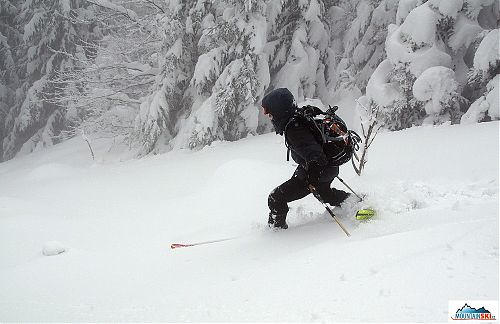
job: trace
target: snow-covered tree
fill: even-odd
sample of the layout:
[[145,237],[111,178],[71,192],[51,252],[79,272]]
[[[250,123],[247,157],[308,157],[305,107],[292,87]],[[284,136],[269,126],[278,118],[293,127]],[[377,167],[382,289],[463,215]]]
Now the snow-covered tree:
[[500,100],[499,96],[500,88],[499,84],[500,82],[500,77],[498,73],[494,78],[489,81],[486,87],[486,93],[475,101],[470,107],[466,113],[462,117],[461,122],[466,124],[479,122],[482,121],[496,120],[500,119],[500,113],[499,104]]
[[176,148],[198,148],[218,140],[235,140],[272,129],[269,121],[260,111],[259,103],[266,92],[279,87],[287,87],[299,102],[313,97],[340,106],[339,113],[350,125],[358,121],[354,108],[356,99],[365,94],[361,100],[368,110],[375,111],[380,122],[390,129],[399,129],[423,123],[458,122],[470,103],[473,103],[462,122],[484,121],[498,118],[495,99],[498,70],[498,39],[499,5],[495,0],[280,0],[217,1],[195,0],[27,0],[0,0],[0,74],[0,138],[3,158],[11,158],[20,151],[28,152],[81,132],[120,135],[136,140],[139,155]]
[[[385,45],[388,61],[384,61],[379,66],[384,73],[384,77],[374,73],[372,83],[382,82],[377,87],[390,87],[394,97],[381,99],[372,91],[371,97],[381,108],[381,116],[386,127],[393,129],[399,129],[422,123],[426,115],[433,116],[425,119],[426,122],[442,122],[448,120],[457,123],[464,111],[466,101],[462,94],[467,87],[468,62],[474,50],[474,40],[484,31],[481,25],[490,24],[495,18],[495,6],[491,0],[474,1],[470,0],[458,1],[431,0],[424,2],[419,0],[411,1],[400,1],[396,18],[398,24],[390,25]],[[432,94],[425,90],[432,84],[436,91]],[[413,88],[417,80],[419,88],[416,92]],[[439,110],[437,102],[442,103]],[[440,86],[439,82],[448,83]]]
[[[368,80],[371,75],[380,62],[385,59],[385,51],[384,44],[387,33],[387,26],[391,23],[395,23],[395,19],[398,0],[385,0],[379,1],[363,0],[355,1],[339,1],[328,9],[328,22],[330,29],[331,44],[329,48],[327,65],[328,69],[328,91],[331,95],[328,101],[334,103],[340,107],[340,112],[348,117],[356,113],[351,109],[355,104],[355,99],[361,96],[365,91]],[[348,122],[354,122],[348,118]]]
[[79,61],[89,55],[86,46],[92,39],[88,24],[79,23],[91,14],[87,8],[89,4],[85,1],[70,1],[56,0],[48,1],[30,0],[23,3],[18,18],[23,30],[23,36],[22,55],[18,58],[23,70],[23,82],[19,90],[18,96],[19,100],[10,108],[6,120],[6,126],[8,134],[3,141],[3,154],[5,159],[11,158],[20,151],[24,153],[28,153],[40,147],[51,145],[57,141],[57,136],[64,127],[65,123],[65,109],[45,100],[58,95],[63,89],[56,87],[49,82],[50,78],[58,71],[68,70],[81,68]]
[[343,48],[342,62],[337,67],[345,70],[338,70],[332,75],[336,82],[335,89],[345,86],[345,82],[342,78],[342,75],[348,74],[351,78],[353,84],[361,90],[365,88],[368,80],[371,74],[377,66],[385,57],[384,43],[387,33],[387,26],[391,23],[395,22],[397,4],[398,0],[385,0],[379,1],[360,0],[340,3],[347,9],[339,8],[336,9],[342,13],[340,19],[347,20],[347,26],[340,29],[342,38]]
[[0,161],[2,161],[3,155],[3,147],[1,144],[3,140],[8,134],[9,125],[6,124],[6,119],[11,107],[15,106],[17,98],[15,90],[19,88],[20,82],[20,72],[17,65],[18,57],[16,49],[22,41],[22,35],[17,25],[16,19],[19,13],[20,3],[12,1],[2,0],[0,2],[0,33]]
[[428,116],[423,123],[431,124],[440,123],[441,120],[450,121],[457,123],[460,117],[459,96],[457,92],[458,84],[455,80],[455,72],[449,68],[441,66],[436,66],[427,69],[416,79],[413,85],[413,96],[418,100],[424,103],[424,108]]
[[60,97],[56,98],[56,102],[67,107],[67,116],[70,123],[63,134],[70,137],[85,132],[89,137],[118,136],[128,141],[132,140],[134,121],[143,97],[150,92],[158,72],[158,55],[161,45],[161,41],[158,16],[162,16],[166,9],[163,3],[145,0],[128,1],[124,0],[91,0],[92,8],[95,14],[90,21],[99,32],[99,41],[91,45],[95,55],[87,58],[82,69],[67,71],[58,74],[51,82],[65,86],[65,91]]
[[171,0],[167,13],[162,19],[162,34],[164,46],[159,54],[161,71],[156,80],[154,92],[142,102],[140,113],[136,121],[136,129],[142,144],[142,155],[162,146],[173,147],[187,147],[194,148],[209,144],[216,140],[235,140],[257,131],[259,110],[255,103],[261,98],[269,82],[268,62],[264,50],[266,38],[266,22],[263,11],[265,7],[262,1],[250,1],[243,3],[236,1],[209,2],[203,1],[188,1],[181,4]]
[[142,101],[135,125],[135,130],[142,147],[140,153],[145,154],[155,149],[159,139],[162,138],[163,145],[168,143],[177,133],[176,122],[186,116],[193,103],[193,89],[188,91],[198,57],[198,42],[204,29],[212,25],[214,7],[209,2],[193,1],[186,1],[181,3],[170,1],[164,15],[160,18],[158,23],[161,31],[161,47],[157,54],[160,71],[156,78],[152,93]]
[[274,88],[284,87],[289,89],[298,102],[302,101],[306,98],[324,97],[326,93],[325,65],[323,61],[326,56],[329,43],[328,30],[325,21],[326,10],[323,1],[313,0],[309,1],[292,1],[284,2],[281,8],[274,8],[274,22],[270,16],[270,32],[271,36],[268,44],[270,56],[270,68],[272,72],[271,85]]
[[499,104],[499,94],[500,88],[499,83],[500,63],[499,40],[499,28],[490,31],[482,40],[474,55],[473,68],[471,69],[470,78],[478,89],[484,89],[483,83],[487,83],[485,89],[480,97],[476,99],[462,118],[462,123],[468,123],[500,119]]
[[199,50],[205,54],[199,56],[191,81],[191,85],[195,93],[191,112],[177,137],[175,145],[186,146],[193,148],[209,144],[216,140],[234,140],[242,138],[251,133],[255,134],[258,126],[258,117],[259,111],[257,102],[262,96],[269,83],[269,76],[267,59],[264,50],[266,35],[266,21],[263,15],[264,4],[260,1],[252,1],[242,4],[238,1],[223,3],[215,17],[209,17],[207,23],[213,26],[204,30],[199,42]]

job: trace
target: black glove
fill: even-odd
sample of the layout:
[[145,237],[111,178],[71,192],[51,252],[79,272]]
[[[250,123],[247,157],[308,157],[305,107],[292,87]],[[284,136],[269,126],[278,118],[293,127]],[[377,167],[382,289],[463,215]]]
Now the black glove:
[[323,171],[323,167],[319,166],[317,161],[312,161],[307,164],[306,177],[307,183],[312,186],[315,187],[318,185],[320,176],[322,171]]

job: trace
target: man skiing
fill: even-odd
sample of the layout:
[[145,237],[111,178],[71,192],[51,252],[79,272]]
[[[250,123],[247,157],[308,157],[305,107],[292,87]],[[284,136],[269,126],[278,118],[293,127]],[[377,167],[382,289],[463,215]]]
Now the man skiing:
[[268,198],[268,205],[270,209],[268,223],[271,228],[282,229],[287,229],[286,217],[289,209],[288,203],[302,198],[314,191],[321,197],[323,201],[333,206],[339,206],[350,194],[330,187],[331,183],[339,173],[339,167],[332,164],[328,159],[321,144],[316,140],[312,131],[309,127],[294,117],[297,107],[292,93],[287,88],[280,88],[272,91],[263,98],[262,105],[264,112],[271,120],[277,134],[284,136],[292,157],[298,165],[292,177],[272,191]]

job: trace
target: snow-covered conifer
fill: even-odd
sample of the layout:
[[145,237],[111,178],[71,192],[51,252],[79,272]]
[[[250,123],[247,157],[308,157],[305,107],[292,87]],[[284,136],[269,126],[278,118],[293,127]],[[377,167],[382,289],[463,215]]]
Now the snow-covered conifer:
[[479,122],[484,121],[496,120],[500,119],[500,110],[499,106],[500,102],[499,94],[500,90],[500,76],[498,73],[494,78],[489,81],[486,87],[486,91],[484,95],[479,98],[470,106],[468,110],[462,117],[461,122],[467,124]]
[[498,87],[500,65],[499,42],[499,28],[489,31],[481,41],[474,55],[473,62],[473,66],[470,71],[469,76],[471,87],[481,94],[479,98],[473,97],[474,101],[462,119],[462,122],[467,123],[494,120],[499,119],[498,99],[499,85]]
[[[352,18],[347,23],[347,28],[342,31],[343,49],[343,59],[347,62],[339,66],[343,68],[347,65],[347,70],[341,71],[337,71],[333,76],[338,77],[347,72],[351,75],[355,85],[363,92],[371,74],[377,66],[384,58],[385,54],[384,43],[387,33],[387,27],[390,23],[394,23],[395,19],[397,4],[396,0],[371,1],[365,0],[361,0],[354,3],[356,4],[354,17],[344,14],[343,19]],[[342,79],[338,79],[335,88],[338,89],[344,86]],[[348,2],[349,6],[347,8],[352,7],[354,2]],[[347,6],[345,2],[343,5]]]
[[266,92],[279,87],[287,87],[299,102],[311,98],[319,98],[323,102],[340,106],[339,114],[350,124],[357,121],[354,100],[366,94],[362,101],[378,114],[379,122],[389,129],[399,129],[423,123],[458,122],[469,104],[474,103],[461,121],[484,121],[497,118],[497,106],[493,103],[496,88],[494,81],[499,68],[498,50],[498,22],[500,18],[498,1],[490,0],[290,0],[282,1],[260,0],[239,1],[171,0],[164,1],[140,0],[28,0],[0,0],[1,19],[0,24],[0,117],[3,158],[11,158],[20,151],[29,152],[80,132],[119,135],[136,140],[140,155],[181,147],[198,148],[218,140],[237,140],[248,135],[269,131],[272,125],[260,110],[259,103]]
[[57,141],[56,137],[64,127],[65,121],[65,109],[49,101],[65,90],[48,82],[59,71],[78,69],[80,58],[90,54],[86,50],[85,46],[91,39],[88,25],[81,22],[87,14],[88,3],[84,1],[69,1],[57,0],[47,1],[31,0],[23,3],[19,16],[20,22],[23,27],[23,56],[19,59],[23,62],[24,74],[23,83],[21,87],[22,99],[10,109],[7,122],[11,121],[8,136],[3,140],[4,158],[11,158],[20,151],[28,153],[40,147],[51,145]]
[[[393,129],[399,129],[422,123],[426,115],[430,116],[426,120],[459,122],[460,118],[464,111],[464,103],[471,98],[467,75],[472,62],[471,57],[475,51],[477,37],[483,32],[483,27],[492,23],[495,7],[491,1],[459,1],[431,0],[426,2],[416,1],[400,1],[396,19],[398,24],[391,24],[385,46],[388,59],[391,65],[390,79],[398,84],[399,99],[381,107],[381,117],[386,127]],[[431,94],[423,89],[428,88],[432,83],[435,92]],[[417,80],[419,89],[415,91],[414,87]],[[438,79],[445,84],[439,84]],[[437,106],[440,101],[442,106]]]
[[166,12],[158,21],[160,31],[161,46],[158,53],[158,65],[160,70],[156,78],[153,91],[148,97],[144,98],[135,122],[135,131],[141,144],[140,154],[150,153],[155,147],[161,136],[167,145],[176,133],[176,122],[191,102],[185,99],[185,95],[196,62],[197,42],[201,34],[202,23],[205,15],[210,13],[210,5],[203,6],[195,1],[188,1],[182,4],[172,1],[168,5]]
[[426,69],[416,80],[413,85],[413,94],[416,99],[425,103],[424,108],[428,116],[423,122],[432,124],[439,123],[440,119],[447,121],[451,120],[453,123],[458,123],[460,118],[459,95],[457,92],[458,84],[455,80],[455,72],[447,67],[437,66]]
[[22,41],[22,36],[17,21],[18,14],[21,5],[19,1],[0,0],[0,17],[2,17],[0,24],[0,161],[3,161],[3,145],[1,145],[5,137],[7,136],[13,122],[8,116],[17,99],[16,92],[20,84],[20,73],[22,73],[18,66],[18,51],[16,51]]
[[384,43],[387,33],[387,26],[395,21],[397,5],[397,0],[384,0],[380,1],[362,0],[344,1],[329,2],[330,6],[327,10],[327,17],[326,21],[329,28],[330,45],[327,52],[328,54],[324,60],[327,67],[327,74],[326,72],[328,95],[325,100],[340,107],[339,113],[350,123],[357,123],[356,112],[352,109],[356,104],[355,100],[365,92],[368,79],[381,61],[385,59],[385,52]]
[[209,144],[216,140],[235,140],[244,137],[248,134],[255,134],[259,124],[258,120],[259,112],[257,103],[263,95],[269,83],[269,75],[267,58],[263,51],[266,39],[266,23],[263,13],[264,7],[262,1],[254,1],[244,4],[230,1],[221,5],[203,19],[203,31],[198,43],[198,49],[201,54],[198,58],[190,83],[190,87],[187,91],[191,99],[191,108],[187,111],[189,115],[185,122],[180,122],[178,126],[179,130],[174,141],[174,146],[195,148]]
[[329,32],[326,23],[326,11],[323,1],[312,0],[310,1],[296,1],[284,2],[281,7],[272,7],[274,19],[270,21],[270,37],[268,47],[271,75],[271,86],[275,88],[284,87],[290,90],[298,102],[302,101],[306,98],[317,97],[323,99],[328,95],[326,87],[327,80],[326,75],[326,64],[322,61],[326,58],[329,41]]

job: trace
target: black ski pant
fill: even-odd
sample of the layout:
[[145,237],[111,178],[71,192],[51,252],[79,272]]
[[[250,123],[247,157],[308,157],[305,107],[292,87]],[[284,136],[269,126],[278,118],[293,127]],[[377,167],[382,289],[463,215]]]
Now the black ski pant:
[[[273,190],[268,197],[268,205],[272,214],[278,215],[287,214],[288,210],[288,203],[302,198],[311,193],[306,180],[306,172],[304,168],[299,165],[291,178]],[[347,192],[329,187],[335,178],[339,173],[339,166],[327,166],[321,174],[316,190],[323,200],[333,206],[339,206],[349,195]]]

